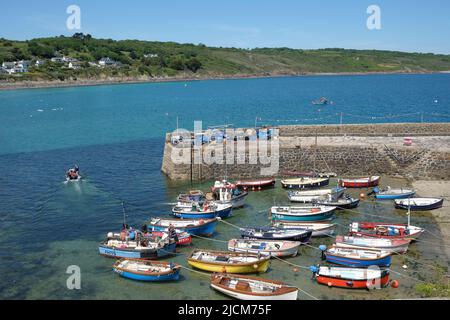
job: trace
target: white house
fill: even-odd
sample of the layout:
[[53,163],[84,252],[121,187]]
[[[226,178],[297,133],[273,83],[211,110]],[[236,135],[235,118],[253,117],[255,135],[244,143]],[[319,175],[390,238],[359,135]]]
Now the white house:
[[72,61],[74,62],[69,62],[68,67],[68,68],[73,69],[80,69],[81,67],[81,63],[77,61]]
[[117,65],[117,62],[108,57],[104,57],[106,58],[101,58],[98,63],[99,63],[100,66],[112,66]]
[[39,67],[45,64],[45,60],[36,60],[35,65],[37,67]]
[[9,74],[17,73],[21,73],[28,72],[28,69],[29,61],[27,61],[21,60],[23,61],[7,62],[3,62],[2,65],[2,70]]
[[52,57],[51,60],[53,62],[59,63],[63,63],[64,62],[63,57]]
[[157,58],[158,56],[158,54],[152,53],[148,54],[144,54],[144,57],[147,58]]

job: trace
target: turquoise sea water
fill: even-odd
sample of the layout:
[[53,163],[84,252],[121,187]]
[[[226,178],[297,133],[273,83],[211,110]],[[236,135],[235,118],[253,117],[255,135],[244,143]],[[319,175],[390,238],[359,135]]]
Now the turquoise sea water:
[[[118,230],[122,221],[121,200],[126,202],[129,223],[139,227],[148,216],[168,214],[177,194],[191,187],[207,189],[212,182],[191,186],[187,183],[168,182],[160,172],[164,133],[175,129],[177,115],[181,127],[192,129],[194,120],[203,120],[204,126],[231,123],[237,126],[254,126],[255,117],[261,117],[260,123],[284,124],[338,123],[341,111],[345,123],[372,122],[420,122],[422,112],[424,121],[446,121],[450,108],[450,75],[398,75],[307,77],[162,83],[6,91],[0,92],[0,250],[0,298],[21,299],[119,298],[130,299],[219,299],[225,297],[210,290],[207,276],[182,270],[182,280],[178,283],[156,284],[137,283],[120,278],[111,272],[112,260],[97,256],[97,246],[108,231]],[[300,287],[317,297],[330,299],[353,298],[389,298],[414,296],[414,280],[393,274],[402,283],[399,289],[388,289],[372,293],[331,289],[312,283],[309,271],[301,269],[297,272],[283,262],[273,261],[269,272],[264,277],[283,280]],[[274,203],[287,203],[286,193],[279,186],[274,189],[250,194],[245,208],[237,210],[229,221],[237,225],[267,224],[267,210]],[[371,220],[373,213],[391,221],[405,221],[404,212],[393,210],[391,204],[364,202],[356,212],[339,212],[338,223],[344,225],[353,220]],[[442,259],[440,247],[424,243],[412,245],[411,254],[425,264]],[[76,264],[80,266],[82,273],[81,290],[67,290],[66,285],[66,267]],[[80,184],[63,185],[64,171],[75,163],[79,164],[87,180]],[[400,268],[404,261],[403,257],[395,257],[394,270],[425,280],[430,273],[420,264],[412,264],[406,272]],[[320,262],[320,252],[305,246],[300,255],[289,261],[304,266]],[[239,235],[236,229],[220,223],[215,239],[224,241]],[[426,227],[437,234],[437,228],[429,216],[416,215],[412,219],[413,223]],[[194,247],[226,249],[225,243],[194,238]],[[319,109],[310,102],[322,96],[328,97],[336,103]],[[173,261],[186,265],[184,254],[193,248],[182,248]],[[332,243],[330,239],[313,240],[312,246]],[[405,182],[394,180],[390,184],[400,186]],[[424,236],[432,243],[436,238]],[[300,294],[300,299],[309,299],[306,295]]]

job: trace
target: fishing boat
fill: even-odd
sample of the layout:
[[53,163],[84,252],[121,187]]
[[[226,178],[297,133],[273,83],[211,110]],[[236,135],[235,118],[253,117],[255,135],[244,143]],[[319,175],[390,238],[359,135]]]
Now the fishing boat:
[[249,253],[228,252],[220,251],[215,251],[199,249],[194,249],[187,259],[188,264],[195,268],[211,272],[236,273],[253,273],[266,272],[270,263],[270,257],[267,255],[261,255]]
[[317,237],[333,235],[335,231],[335,224],[330,223],[318,222],[305,222],[283,221],[272,221],[273,226],[278,228],[291,229],[291,228],[298,229],[298,228],[302,229],[311,230],[312,232],[312,237]]
[[315,204],[323,206],[332,206],[337,208],[338,209],[351,209],[356,208],[359,204],[360,200],[358,199],[352,198],[351,196],[347,195],[342,198],[337,199],[330,196],[326,198],[319,199],[313,202],[315,203]]
[[365,267],[374,266],[385,267],[389,267],[391,263],[391,252],[376,249],[360,248],[347,248],[333,245],[323,252],[324,257],[326,261],[331,263],[348,266],[355,267]]
[[312,234],[312,230],[289,228],[291,229],[278,228],[269,226],[267,227],[250,227],[240,228],[242,238],[255,239],[281,240],[298,241],[302,243],[308,243],[310,240]]
[[150,259],[155,259],[171,255],[176,249],[176,243],[173,239],[169,238],[168,234],[164,233],[162,237],[150,235],[151,236],[136,236],[140,234],[130,232],[128,236],[121,232],[120,235],[110,232],[107,237],[99,246],[99,253],[104,256],[116,258]]
[[408,198],[406,199],[398,199],[394,200],[395,203],[395,207],[399,209],[409,209],[413,211],[423,211],[436,209],[442,207],[444,199],[442,198]]
[[270,212],[272,216],[272,220],[291,221],[310,221],[308,222],[317,221],[328,220],[332,218],[337,207],[327,206],[317,206],[313,205],[311,206],[277,206],[271,207]]
[[264,188],[272,187],[274,186],[276,181],[275,178],[269,178],[265,179],[248,180],[244,180],[236,181],[235,183],[236,187],[241,188],[246,191],[247,190],[251,190],[255,191],[256,190],[260,190]]
[[354,222],[350,224],[350,229],[349,236],[368,237],[382,238],[393,239],[401,239],[406,238],[417,239],[425,230],[422,228],[405,224],[380,223],[376,222]]
[[374,188],[372,192],[370,193],[375,193],[375,198],[380,199],[401,199],[408,198],[414,195],[415,191],[411,189],[397,188],[392,188],[388,185],[385,189],[381,190],[377,189],[379,188]]
[[171,226],[178,230],[184,231],[192,235],[207,236],[211,236],[214,232],[218,222],[221,218],[203,219],[173,219],[158,217],[152,217],[148,223],[150,230],[166,231],[169,226]]
[[291,286],[279,281],[270,280],[256,277],[252,277],[240,275],[235,275],[225,274],[212,274],[210,284],[212,288],[228,296],[241,300],[297,300],[298,288]]
[[[177,246],[179,246],[190,245],[192,242],[192,238],[190,234],[184,231],[179,230],[175,229],[176,237],[176,242]],[[164,230],[151,230],[151,232],[154,236],[158,236],[161,237],[166,233],[168,232],[168,228]]]
[[235,185],[226,180],[216,181],[211,188],[212,197],[215,202],[222,204],[231,204],[233,208],[239,208],[245,206],[245,200],[248,194],[248,192],[241,190]]
[[192,206],[192,203],[195,203],[199,205],[203,205],[203,204],[206,200],[205,194],[200,190],[189,190],[188,193],[183,193],[178,195],[177,200],[177,206],[183,206],[188,207]]
[[365,188],[374,187],[378,185],[380,180],[380,176],[373,176],[369,177],[352,179],[339,179],[337,183],[343,187],[350,188]]
[[316,100],[313,100],[312,103],[314,105],[322,105],[333,104],[333,101],[331,101],[325,97],[322,97]]
[[313,272],[315,280],[320,284],[326,285],[330,287],[337,287],[355,289],[370,289],[380,287],[386,287],[389,283],[389,269],[383,269],[362,268],[346,267],[322,266],[313,266],[309,269]]
[[170,262],[129,259],[120,259],[114,263],[113,270],[121,276],[129,279],[141,281],[155,282],[174,281],[179,280],[180,266]]
[[337,236],[335,242],[336,240],[336,246],[350,248],[369,248],[381,250],[393,253],[406,253],[411,240],[410,238],[400,239],[371,238],[358,237],[348,236]]
[[66,183],[69,182],[77,182],[82,180],[82,177],[79,172],[79,168],[76,164],[74,167],[74,168],[69,169],[66,173]]
[[278,257],[296,256],[298,252],[298,247],[302,244],[296,241],[276,240],[269,240],[247,239],[231,239],[228,243],[228,250],[235,252],[241,252],[258,253]]
[[291,202],[300,202],[305,203],[312,202],[326,196],[330,195],[337,199],[343,195],[345,188],[337,187],[333,187],[335,188],[321,189],[301,191],[288,191],[288,197]]
[[318,188],[329,185],[329,178],[317,178],[303,177],[301,178],[285,179],[281,180],[281,184],[283,188],[294,189],[311,189]]
[[199,206],[193,203],[191,207],[183,207],[177,206],[173,207],[172,211],[173,215],[179,218],[196,219],[212,219],[217,217],[224,218],[231,216],[232,212],[232,204],[224,204],[213,202],[205,202],[203,206]]

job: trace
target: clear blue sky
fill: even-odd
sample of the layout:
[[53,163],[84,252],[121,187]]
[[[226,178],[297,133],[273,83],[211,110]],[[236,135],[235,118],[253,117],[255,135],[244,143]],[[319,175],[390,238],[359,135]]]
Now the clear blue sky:
[[[232,46],[245,48],[262,47],[272,47],[313,48],[336,47],[362,49],[378,49],[442,53],[450,54],[450,1],[444,0],[369,0],[223,0],[89,0],[49,0],[29,1],[19,3],[3,4],[0,22],[0,37],[18,40],[61,35],[70,35],[75,32],[66,28],[66,8],[73,3],[81,8],[81,32],[89,33],[98,38],[127,39],[134,39],[199,43],[215,46]],[[368,30],[366,26],[367,7],[372,4],[380,5],[382,30]]]

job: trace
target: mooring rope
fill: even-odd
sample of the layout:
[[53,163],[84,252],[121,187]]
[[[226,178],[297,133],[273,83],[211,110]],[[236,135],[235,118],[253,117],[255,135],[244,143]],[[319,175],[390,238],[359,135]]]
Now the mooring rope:
[[211,277],[211,274],[207,274],[207,273],[196,270],[183,266],[184,265],[178,265],[182,268],[187,270],[191,272],[197,273],[205,276],[209,278]]
[[281,261],[292,266],[300,268],[307,270],[310,270],[309,267],[301,266],[302,265],[297,265],[295,264],[280,258],[276,256],[272,256],[272,257]]
[[219,221],[229,225],[235,228],[240,230],[242,228],[238,226],[226,221],[222,219],[220,220]]

